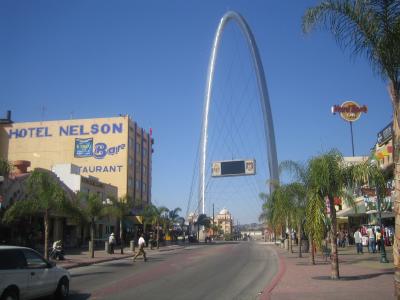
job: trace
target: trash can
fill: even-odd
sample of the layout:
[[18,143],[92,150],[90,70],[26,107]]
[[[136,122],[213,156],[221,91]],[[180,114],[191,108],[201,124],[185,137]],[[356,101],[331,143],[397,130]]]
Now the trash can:
[[289,241],[290,240],[286,239],[284,241],[284,249],[288,250],[289,248]]
[[135,245],[134,240],[131,240],[130,243],[130,249],[133,253],[135,250]]
[[308,253],[309,251],[309,241],[305,239],[303,239],[301,240],[302,252],[304,253]]

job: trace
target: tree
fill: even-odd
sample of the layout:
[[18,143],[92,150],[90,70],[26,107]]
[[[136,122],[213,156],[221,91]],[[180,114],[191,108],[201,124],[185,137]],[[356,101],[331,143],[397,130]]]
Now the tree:
[[[174,231],[174,226],[177,222],[178,224],[179,217],[180,219],[179,213],[181,210],[182,209],[178,207],[172,210],[169,210],[168,215],[170,222],[170,224],[172,228],[172,232],[175,232]],[[175,234],[173,233],[172,237],[175,241]]]
[[[349,168],[344,164],[342,155],[337,151],[333,150],[331,151],[311,159],[309,163],[309,176],[308,197],[310,202],[307,211],[311,220],[315,222],[312,227],[320,226],[321,218],[321,211],[325,205],[325,201],[327,198],[331,225],[330,228],[331,252],[332,250],[331,261],[331,279],[339,279],[339,266],[337,246],[336,240],[337,226],[336,212],[334,200],[337,196],[350,202],[346,189],[348,185],[348,179],[353,177],[349,173]],[[319,232],[317,227],[317,231],[314,232],[313,239],[317,241],[315,234]]]
[[7,160],[0,158],[0,176],[7,177],[8,177],[9,174],[11,170],[11,166],[9,162]]
[[157,207],[153,205],[148,205],[144,210],[143,216],[144,214],[145,223],[151,223],[154,228],[155,225],[157,232],[156,240],[157,246],[157,250],[159,247],[159,243],[160,235],[159,237],[160,226],[160,222],[164,214],[169,211],[166,207],[162,206],[163,207]]
[[[281,235],[284,227],[285,229],[286,222],[285,220],[280,213],[277,206],[278,206],[276,202],[279,201],[278,196],[278,191],[277,191],[279,187],[275,187],[275,190],[268,196],[267,197],[262,207],[263,211],[259,218],[261,219],[265,219],[266,220],[268,225],[272,228],[274,233],[275,239],[276,241],[276,236],[278,231],[278,229]],[[263,197],[263,195],[260,196]]]
[[80,213],[81,217],[86,221],[90,223],[90,245],[89,250],[91,258],[94,258],[94,244],[95,224],[96,220],[108,214],[109,214],[109,209],[104,205],[102,200],[98,194],[89,192],[90,193],[79,193],[77,198],[85,203],[79,203],[80,208],[81,206]]
[[106,208],[109,212],[112,215],[116,217],[119,221],[119,231],[121,247],[120,248],[121,254],[123,254],[124,242],[124,234],[123,236],[124,228],[124,222],[127,218],[129,215],[130,210],[133,208],[133,204],[131,200],[125,195],[126,196],[121,197],[118,199],[112,199],[112,205]]
[[289,190],[293,198],[294,216],[295,222],[297,225],[298,236],[299,252],[299,257],[302,257],[302,240],[303,224],[305,223],[306,215],[307,194],[308,174],[308,165],[304,165],[300,163],[288,160],[281,162],[279,167],[281,171],[286,170],[290,172],[292,176],[294,176],[295,181],[289,185]]
[[[395,169],[395,174],[400,174],[400,157],[399,153],[400,137],[400,25],[400,6],[398,0],[364,0],[330,0],[325,1],[314,7],[308,9],[303,17],[303,31],[307,33],[313,30],[316,26],[320,26],[331,31],[340,46],[351,49],[352,54],[356,56],[364,55],[370,63],[373,70],[388,81],[388,88],[393,110],[393,141],[394,149],[393,153]],[[400,259],[399,255],[400,225],[400,193],[396,193],[394,210],[396,214],[395,243],[393,249],[395,272],[396,295],[400,297]],[[396,191],[400,190],[400,181],[399,176],[394,176]]]
[[67,199],[67,195],[62,187],[62,183],[49,171],[39,169],[35,169],[30,175],[27,181],[26,199],[15,202],[6,212],[3,218],[6,223],[9,223],[16,219],[18,219],[27,215],[41,215],[43,218],[45,234],[44,235],[44,257],[48,260],[49,236],[49,220],[52,215],[66,212],[72,207],[70,202]]

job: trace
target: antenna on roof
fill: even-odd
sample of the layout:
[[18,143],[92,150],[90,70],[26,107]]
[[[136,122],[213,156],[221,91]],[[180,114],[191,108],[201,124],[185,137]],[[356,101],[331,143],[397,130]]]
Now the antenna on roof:
[[41,110],[41,118],[43,122],[45,119],[46,110],[46,106],[44,105],[42,105]]

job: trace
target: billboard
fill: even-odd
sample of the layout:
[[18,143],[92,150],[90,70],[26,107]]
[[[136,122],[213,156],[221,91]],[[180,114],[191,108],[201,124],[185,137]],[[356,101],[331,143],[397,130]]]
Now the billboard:
[[217,161],[212,163],[212,177],[233,176],[256,175],[256,163],[254,159],[249,160],[241,160],[221,161]]

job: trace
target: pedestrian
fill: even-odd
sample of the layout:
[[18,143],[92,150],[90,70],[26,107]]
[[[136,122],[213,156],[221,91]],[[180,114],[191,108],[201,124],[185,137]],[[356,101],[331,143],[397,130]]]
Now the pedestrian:
[[360,230],[357,228],[356,232],[354,234],[354,238],[356,246],[357,252],[357,254],[362,253],[363,253],[362,244],[362,236]]
[[367,231],[368,239],[368,251],[371,253],[376,253],[375,240],[375,231],[373,227],[369,227]]
[[382,236],[380,228],[377,228],[376,233],[376,240],[378,251],[379,252],[381,252],[382,238]]
[[110,252],[108,253],[113,254],[114,254],[114,246],[116,241],[113,231],[110,235],[109,240],[109,248],[110,246],[109,250]]
[[142,233],[139,239],[138,242],[138,244],[139,250],[135,256],[134,255],[133,261],[135,262],[137,257],[141,254],[143,255],[145,263],[147,261],[146,252],[144,250],[145,243],[144,236]]

